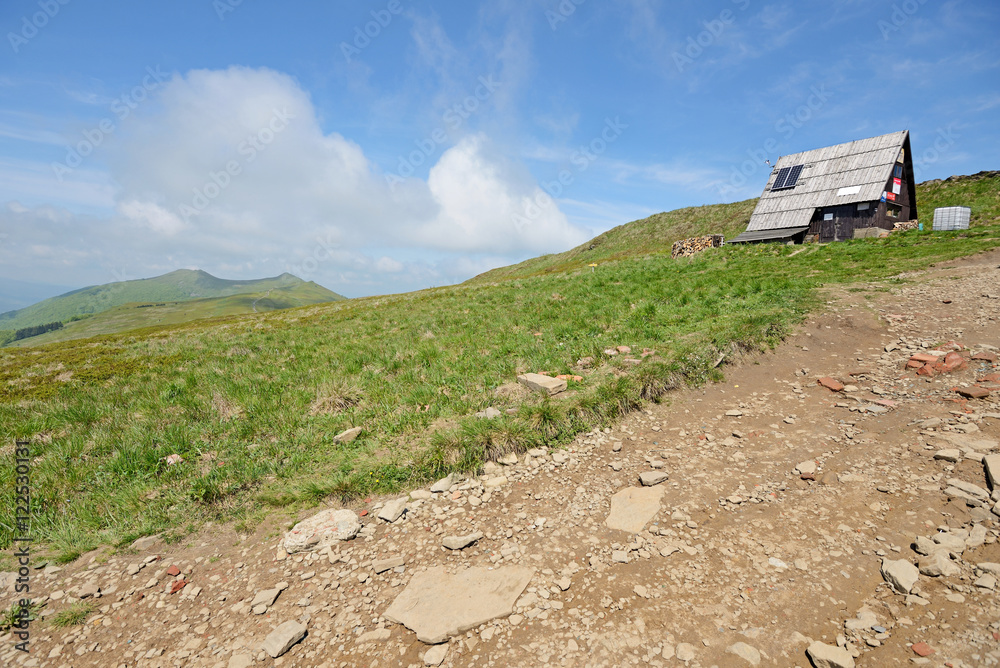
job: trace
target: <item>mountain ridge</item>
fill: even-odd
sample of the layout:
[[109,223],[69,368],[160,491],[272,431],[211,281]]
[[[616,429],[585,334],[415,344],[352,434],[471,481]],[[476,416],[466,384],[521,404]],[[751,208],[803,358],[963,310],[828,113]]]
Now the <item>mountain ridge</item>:
[[258,279],[240,280],[220,279],[201,269],[178,269],[159,276],[88,286],[46,299],[29,306],[0,314],[0,330],[14,330],[56,322],[65,322],[95,315],[126,304],[148,302],[182,302],[204,299],[229,297],[241,294],[263,293],[271,289],[307,286],[313,300],[325,291],[328,301],[339,301],[345,297],[316,284],[305,281],[286,272],[277,276]]

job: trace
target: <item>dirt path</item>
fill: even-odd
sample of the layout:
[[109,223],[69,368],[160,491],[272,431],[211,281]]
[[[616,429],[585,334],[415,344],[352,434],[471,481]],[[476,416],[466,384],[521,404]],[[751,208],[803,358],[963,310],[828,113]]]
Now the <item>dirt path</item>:
[[[472,480],[456,481],[441,494],[420,489],[405,501],[406,512],[392,523],[376,517],[387,509],[376,501],[362,507],[360,535],[322,550],[288,555],[278,546],[287,524],[277,518],[248,539],[225,527],[209,527],[180,547],[149,541],[134,554],[87,555],[65,569],[47,568],[34,576],[50,616],[86,595],[97,609],[84,625],[59,630],[41,619],[32,626],[30,658],[14,650],[14,638],[2,637],[0,664],[24,666],[425,666],[696,666],[810,666],[806,650],[831,653],[830,666],[991,666],[1000,663],[1000,609],[996,591],[1000,545],[982,455],[1000,451],[1000,383],[990,398],[965,400],[954,390],[1000,370],[987,359],[1000,345],[1000,251],[940,265],[887,292],[879,285],[830,292],[827,306],[775,352],[746,360],[720,385],[679,393],[613,428],[581,436],[564,451],[535,453]],[[390,604],[437,569],[502,578],[529,571],[526,589],[513,588],[514,611],[455,634],[448,643],[431,647],[400,623]],[[903,368],[912,355],[951,341],[964,345],[965,367],[933,379]],[[420,623],[441,622],[460,608],[465,585],[443,581],[419,598],[433,609]],[[606,526],[614,495],[638,487],[652,515],[647,522],[636,507],[615,513],[643,528],[633,533]],[[465,549],[446,550],[442,539],[478,533],[483,535]],[[907,582],[907,565],[896,560],[946,574]],[[499,584],[489,591],[472,588],[473,607],[507,591]],[[885,562],[909,592],[893,591],[881,571]],[[273,631],[280,626],[292,642],[304,626],[308,634],[287,650]],[[639,475],[661,471],[668,479],[641,489]],[[838,393],[816,383],[828,375],[849,386]]]

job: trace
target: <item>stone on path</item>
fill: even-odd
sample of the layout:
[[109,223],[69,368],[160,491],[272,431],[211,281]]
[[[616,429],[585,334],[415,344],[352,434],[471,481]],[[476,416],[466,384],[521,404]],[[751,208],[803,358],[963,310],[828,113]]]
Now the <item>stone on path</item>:
[[760,652],[755,648],[743,642],[737,642],[726,649],[727,653],[733,654],[743,659],[752,665],[756,666],[760,664],[761,660]]
[[687,662],[693,660],[695,657],[695,650],[694,646],[688,643],[679,643],[676,648],[676,658],[681,661]]
[[244,653],[234,653],[231,657],[228,663],[228,668],[250,668],[253,664],[253,658],[250,654]]
[[454,475],[451,474],[446,477],[438,481],[429,488],[432,493],[443,493],[448,491],[454,483]]
[[642,472],[639,477],[641,484],[645,487],[651,487],[659,484],[669,479],[669,474],[661,471]]
[[357,516],[353,511],[346,509],[333,510],[329,509],[321,512],[295,525],[284,537],[281,545],[288,554],[326,547],[341,541],[352,539],[359,533],[361,526]]
[[374,572],[377,574],[405,565],[405,557],[396,557],[379,560],[375,560],[372,565]]
[[991,490],[997,489],[997,482],[1000,481],[1000,454],[993,454],[991,455],[986,455],[983,460],[987,481]]
[[518,382],[532,390],[544,393],[549,395],[553,395],[566,390],[568,386],[567,381],[534,373],[527,373],[517,377]]
[[950,576],[960,575],[961,571],[958,565],[953,562],[946,551],[942,550],[935,550],[930,555],[920,558],[918,564],[920,573],[929,577]]
[[156,535],[147,536],[139,538],[132,542],[130,546],[133,550],[140,552],[144,551],[152,547],[160,541],[162,534],[154,534]]
[[962,452],[957,449],[944,449],[939,451],[934,455],[934,459],[951,463],[955,463],[959,461],[963,458]]
[[480,531],[463,536],[451,536],[443,538],[443,544],[447,549],[454,550],[460,550],[473,544],[483,537],[483,535]]
[[959,388],[955,391],[961,396],[971,399],[984,399],[990,396],[990,390],[982,387],[973,386],[966,388]]
[[406,509],[407,499],[405,496],[397,499],[387,502],[379,513],[378,518],[391,523],[396,522]]
[[909,594],[919,578],[919,569],[907,560],[895,560],[883,559],[881,568],[881,572],[885,580],[900,594]]
[[301,640],[306,634],[307,630],[306,626],[294,620],[290,620],[285,622],[273,630],[268,635],[265,639],[262,647],[265,652],[273,658],[279,657],[286,653],[290,648]]
[[432,647],[425,652],[424,657],[424,663],[428,666],[439,666],[444,660],[447,654],[449,647],[447,644],[441,644]]
[[855,663],[853,657],[845,649],[828,645],[817,641],[812,643],[806,650],[808,656],[815,668],[855,668]]
[[814,474],[817,470],[817,465],[815,461],[810,460],[799,463],[794,470],[801,474]]
[[817,380],[818,384],[834,392],[839,392],[843,391],[845,387],[844,384],[833,378],[829,377],[822,377]]
[[610,528],[635,533],[640,532],[645,526],[660,510],[660,500],[665,491],[663,487],[648,487],[636,488],[632,487],[621,490],[612,497],[610,513],[604,524]]
[[514,604],[526,588],[534,573],[532,568],[512,567],[489,570],[482,568],[471,568],[452,575],[442,567],[435,567],[416,574],[384,614],[385,619],[404,625],[416,633],[419,640],[429,644],[438,644],[498,617],[506,617],[512,613]]
[[346,443],[355,440],[362,432],[364,428],[358,427],[353,427],[342,432],[334,437],[334,443]]

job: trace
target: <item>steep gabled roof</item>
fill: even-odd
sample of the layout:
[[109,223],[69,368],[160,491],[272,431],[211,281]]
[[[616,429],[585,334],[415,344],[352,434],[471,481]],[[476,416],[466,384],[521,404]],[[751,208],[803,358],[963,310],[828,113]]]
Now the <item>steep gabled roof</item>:
[[[880,200],[900,152],[908,140],[908,130],[780,157],[747,227],[747,232],[806,226],[810,225],[815,208]],[[794,189],[770,190],[781,168],[805,165]]]

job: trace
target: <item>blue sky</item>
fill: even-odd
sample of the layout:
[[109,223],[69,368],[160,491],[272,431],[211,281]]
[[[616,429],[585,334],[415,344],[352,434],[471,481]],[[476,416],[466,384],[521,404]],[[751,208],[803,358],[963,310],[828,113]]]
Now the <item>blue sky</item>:
[[0,280],[78,287],[196,267],[226,278],[253,278],[289,271],[349,296],[396,292],[461,281],[489,268],[569,248],[611,227],[660,211],[755,197],[767,180],[766,158],[909,128],[920,180],[998,168],[1000,94],[1000,7],[994,0],[801,2],[608,0],[469,1],[371,0],[350,3],[183,0],[161,3],[66,0],[6,0],[0,14]]

